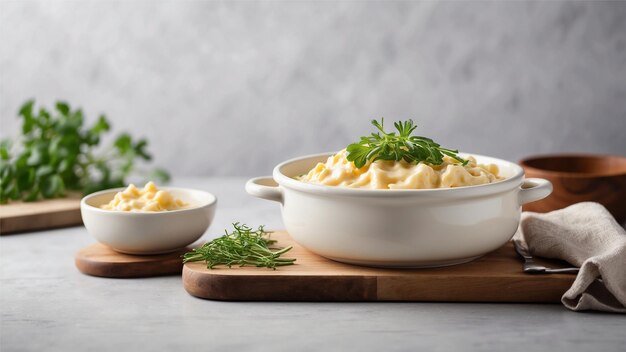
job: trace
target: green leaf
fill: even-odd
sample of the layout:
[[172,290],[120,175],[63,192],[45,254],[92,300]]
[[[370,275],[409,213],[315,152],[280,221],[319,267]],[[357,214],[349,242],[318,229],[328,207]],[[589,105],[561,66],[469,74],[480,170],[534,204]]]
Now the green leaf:
[[135,154],[141,157],[145,160],[151,160],[151,155],[146,152],[146,148],[148,144],[147,140],[146,139],[142,139],[134,146],[134,150]]
[[19,192],[17,188],[13,179],[3,178],[1,183],[0,194],[0,204],[4,204],[8,202],[9,199],[19,199]]
[[41,191],[42,195],[46,198],[53,198],[64,194],[64,188],[63,181],[59,175],[52,175],[52,176],[45,178],[42,183]]
[[67,160],[68,159],[63,159],[59,164],[57,169],[59,173],[64,173],[70,170],[72,163]]
[[98,120],[95,125],[91,127],[90,132],[96,135],[100,135],[102,133],[110,130],[110,125],[105,116],[104,115],[100,115]]
[[23,104],[19,111],[19,115],[23,117],[22,130],[22,134],[27,134],[31,132],[34,126],[34,120],[32,112],[34,104],[34,100],[30,100]]
[[45,165],[40,167],[39,167],[36,172],[36,177],[41,178],[49,175],[55,172],[55,169],[50,165]]
[[27,160],[27,165],[34,166],[40,164],[43,160],[43,155],[40,149],[35,148],[30,151],[30,155],[28,159]]
[[367,162],[369,151],[368,147],[362,145],[358,143],[354,143],[349,145],[346,149],[348,153],[347,158],[348,160],[353,162],[357,168],[363,167]]
[[132,150],[132,140],[129,134],[125,133],[123,133],[117,137],[114,143],[115,148],[116,147],[120,154],[125,154]]
[[11,158],[10,155],[11,141],[7,139],[0,141],[0,159],[3,160],[8,160]]
[[56,109],[62,114],[66,116],[68,116],[70,112],[70,108],[68,104],[66,102],[62,102],[60,101],[56,103]]
[[0,163],[0,186],[4,188],[5,187],[9,184],[13,182],[14,170],[14,166],[9,163],[3,161],[3,162]]
[[15,182],[11,182],[7,184],[7,186],[2,188],[2,195],[3,195],[8,199],[6,200],[11,199],[16,200],[21,198],[21,195],[19,191]]
[[34,186],[35,176],[35,172],[33,168],[28,168],[26,169],[19,169],[16,173],[17,185],[20,191],[24,191],[29,189]]
[[40,190],[38,185],[35,185],[30,191],[23,199],[26,202],[31,202],[35,201],[39,198]]
[[51,118],[49,112],[43,108],[40,108],[38,116],[36,121],[36,125],[43,129],[47,129],[49,127]]
[[31,99],[31,100],[26,101],[20,108],[19,112],[17,113],[21,116],[25,117],[27,116],[32,117],[32,112],[35,101]]
[[73,112],[70,116],[71,116],[71,120],[73,124],[76,128],[75,134],[80,134],[80,127],[82,127],[83,123],[83,113],[81,109],[77,109],[77,110]]

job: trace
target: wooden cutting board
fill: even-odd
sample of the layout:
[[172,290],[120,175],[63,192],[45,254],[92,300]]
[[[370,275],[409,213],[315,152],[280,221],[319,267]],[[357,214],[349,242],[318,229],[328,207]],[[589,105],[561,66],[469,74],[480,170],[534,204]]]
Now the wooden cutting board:
[[[272,235],[280,247],[291,246],[295,247],[285,257],[297,258],[296,265],[281,267],[276,270],[252,267],[218,268],[209,270],[203,262],[187,263],[183,269],[183,284],[188,293],[201,298],[221,300],[302,301],[417,301],[482,302],[560,302],[560,298],[573,282],[576,275],[566,274],[526,274],[522,272],[522,263],[515,253],[512,244],[508,243],[501,248],[477,260],[466,264],[432,269],[385,269],[354,266],[335,262],[309,252],[294,242],[286,232],[277,232]],[[561,263],[547,263],[558,268]]]
[[42,200],[34,202],[11,202],[10,204],[0,205],[0,234],[3,235],[14,233],[70,226],[81,225],[82,221],[80,213],[80,203],[81,195],[74,194],[65,198]]
[[183,266],[181,255],[192,249],[188,248],[176,252],[158,255],[146,255],[144,256],[119,253],[100,243],[96,243],[79,251],[75,257],[75,264],[79,271],[87,275],[114,278],[128,278],[147,277],[180,274]]

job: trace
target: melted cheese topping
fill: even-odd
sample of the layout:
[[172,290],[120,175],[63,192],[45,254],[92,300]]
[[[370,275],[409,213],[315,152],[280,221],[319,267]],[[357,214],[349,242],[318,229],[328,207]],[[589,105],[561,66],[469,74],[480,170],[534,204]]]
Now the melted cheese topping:
[[155,212],[175,210],[187,207],[188,204],[179,199],[174,199],[170,192],[163,190],[159,190],[153,182],[148,182],[143,189],[138,189],[135,185],[131,184],[123,191],[117,193],[109,203],[101,206],[101,209],[117,211],[138,212]]
[[452,158],[445,156],[442,165],[431,165],[423,163],[414,164],[403,161],[390,161],[378,160],[374,162],[369,162],[361,168],[356,168],[354,164],[346,159],[347,153],[345,149],[330,157],[325,163],[318,163],[309,173],[298,178],[300,181],[316,184],[352,188],[375,189],[426,189],[459,187],[492,183],[504,178],[498,176],[499,170],[496,164],[481,165],[476,163],[475,157],[468,157],[468,164],[464,166]]

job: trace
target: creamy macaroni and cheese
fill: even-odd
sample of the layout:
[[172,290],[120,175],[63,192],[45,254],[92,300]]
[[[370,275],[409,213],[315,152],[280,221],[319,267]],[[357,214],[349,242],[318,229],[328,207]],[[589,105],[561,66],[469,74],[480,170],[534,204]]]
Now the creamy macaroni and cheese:
[[101,206],[101,209],[118,211],[139,212],[155,212],[175,210],[187,207],[188,204],[179,199],[175,199],[168,191],[158,189],[156,185],[152,182],[148,182],[143,189],[139,189],[131,183],[125,190],[117,193],[109,203]]
[[491,164],[486,165],[478,164],[473,157],[468,157],[468,164],[464,166],[452,158],[445,156],[442,165],[431,165],[423,163],[414,164],[403,161],[392,161],[378,160],[374,162],[369,162],[361,168],[357,168],[352,162],[347,160],[347,153],[345,149],[330,157],[325,163],[318,163],[309,173],[298,178],[302,181],[315,184],[353,188],[378,189],[425,189],[458,187],[485,184],[495,182],[501,179],[497,165]]

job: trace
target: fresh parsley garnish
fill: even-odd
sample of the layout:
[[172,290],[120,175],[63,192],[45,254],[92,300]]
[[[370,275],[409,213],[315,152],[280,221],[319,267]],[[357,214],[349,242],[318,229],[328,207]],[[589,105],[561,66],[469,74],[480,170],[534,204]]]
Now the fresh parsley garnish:
[[[83,114],[80,109],[73,109],[66,102],[57,102],[54,109],[49,110],[43,107],[36,109],[34,100],[30,100],[23,105],[18,113],[22,123],[20,136],[14,141],[6,139],[0,142],[0,203],[6,203],[10,200],[36,201],[42,197],[53,198],[65,196],[68,189],[88,194],[103,189],[125,186],[125,178],[137,172],[136,161],[141,160],[149,161],[151,157],[147,150],[147,139],[134,140],[128,133],[120,134],[109,147],[96,150],[100,146],[101,137],[110,130],[110,123],[103,114],[91,127],[85,128]],[[169,178],[168,173],[160,169],[144,172],[143,177],[165,183]]]
[[403,160],[409,163],[417,163],[422,162],[433,165],[439,165],[443,163],[443,157],[446,155],[458,161],[463,165],[466,165],[468,161],[463,159],[457,155],[458,150],[447,149],[442,147],[429,138],[411,135],[417,127],[411,119],[403,122],[398,121],[393,124],[398,132],[386,132],[384,129],[384,118],[380,121],[374,120],[370,122],[380,131],[373,133],[369,136],[362,136],[359,142],[348,145],[346,149],[348,153],[347,159],[353,162],[356,167],[360,168],[366,165],[368,161],[385,160],[398,161]]
[[292,265],[296,259],[282,258],[280,256],[293,248],[291,246],[280,249],[274,249],[270,247],[277,242],[268,238],[269,232],[264,230],[264,226],[260,226],[255,230],[243,224],[233,223],[234,230],[230,233],[225,230],[225,235],[215,239],[183,255],[183,262],[206,261],[207,268],[211,269],[218,265],[224,265],[230,267],[234,265],[239,266],[249,266],[264,267],[275,269],[279,266]]

